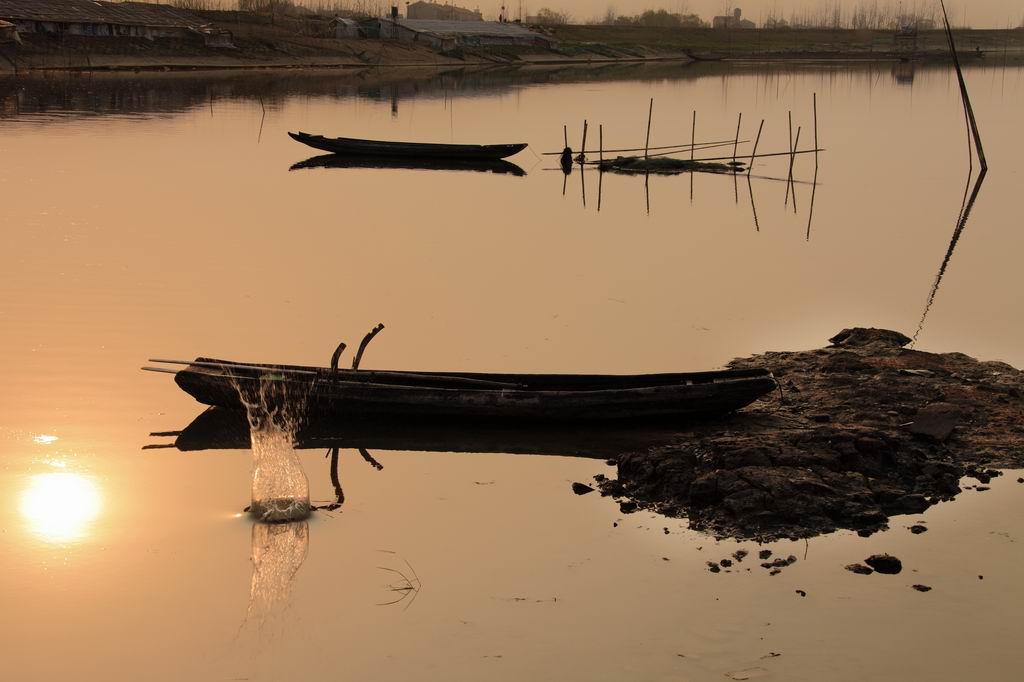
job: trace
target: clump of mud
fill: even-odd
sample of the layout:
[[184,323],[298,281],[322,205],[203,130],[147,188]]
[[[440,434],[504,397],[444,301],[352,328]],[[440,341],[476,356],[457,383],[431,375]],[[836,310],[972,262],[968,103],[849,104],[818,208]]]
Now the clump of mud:
[[915,514],[961,493],[960,479],[968,475],[984,483],[1000,473],[988,467],[1023,467],[1024,457],[1024,373],[1002,362],[981,362],[960,353],[936,354],[905,349],[910,339],[898,332],[860,328],[841,331],[827,348],[798,352],[772,352],[732,361],[731,369],[765,367],[776,374],[782,394],[768,395],[743,412],[681,430],[674,444],[623,454],[617,459],[618,479],[600,481],[602,493],[634,501],[638,508],[689,519],[692,527],[723,536],[768,540],[784,537],[807,537],[844,528],[867,534],[886,527],[890,515]]
[[745,171],[743,163],[738,161],[727,163],[681,159],[668,157],[644,157],[636,156],[624,157],[620,156],[613,159],[607,159],[599,164],[601,170],[629,174],[639,174],[674,175],[689,172],[724,173],[737,173]]

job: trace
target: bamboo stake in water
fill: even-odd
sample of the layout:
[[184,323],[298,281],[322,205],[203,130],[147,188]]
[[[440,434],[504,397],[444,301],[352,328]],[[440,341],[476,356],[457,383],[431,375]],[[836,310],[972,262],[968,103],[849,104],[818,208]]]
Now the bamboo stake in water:
[[940,0],[948,41],[959,83],[963,103],[970,130],[973,136],[980,163],[983,170],[988,170],[987,162],[981,142],[980,134],[970,100],[956,49],[952,31],[943,1]]
[[790,156],[790,163],[788,177],[788,182],[792,189],[794,214],[797,209],[796,204],[796,194],[795,181],[793,175],[794,164],[801,131],[801,127],[798,127],[793,149]]
[[[695,139],[696,120],[697,116],[695,109],[693,112],[693,119],[691,133],[691,143],[690,147],[691,155],[690,160],[694,161]],[[691,169],[690,176],[690,201],[692,205],[694,195],[694,174]]]
[[600,163],[599,168],[603,173],[603,124],[599,124],[599,161]]
[[735,164],[737,150],[739,139],[739,135],[741,127],[742,116],[742,112],[740,112],[738,117],[738,121],[737,125],[736,134],[734,141],[734,148],[733,153],[732,160]]
[[813,95],[813,109],[814,131],[814,142],[815,154],[816,170],[818,165],[818,153],[817,151],[819,146],[818,141],[818,123],[817,116],[816,95],[816,91]]
[[757,150],[760,138],[764,123],[764,119],[762,119],[759,127],[757,136],[755,140],[754,147],[752,153],[750,162],[748,166],[748,176],[752,170],[754,160],[756,157]]
[[588,122],[584,119],[583,126],[583,133],[581,150],[579,158],[581,163],[585,161],[585,157],[586,141],[588,129]]
[[645,160],[648,158],[650,135],[653,111],[653,103],[655,99],[651,98],[649,108],[649,114],[647,126],[647,131],[645,145]]
[[564,148],[568,147],[568,142],[567,125],[563,125],[564,144]]
[[693,119],[691,135],[691,148],[690,146],[691,154],[691,162],[694,158],[695,133],[696,123],[696,112],[694,109],[693,114]]
[[792,112],[790,111],[788,112],[789,126],[789,149],[792,150],[793,144],[793,137],[792,116]]

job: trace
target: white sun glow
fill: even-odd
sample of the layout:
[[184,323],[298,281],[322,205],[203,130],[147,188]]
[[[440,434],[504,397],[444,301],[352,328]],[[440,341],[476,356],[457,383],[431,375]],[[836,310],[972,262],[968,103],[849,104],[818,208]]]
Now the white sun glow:
[[44,540],[55,543],[67,543],[82,540],[88,535],[91,523],[99,514],[101,507],[101,495],[93,479],[79,474],[61,472],[35,475],[31,478],[29,486],[23,491],[20,501],[20,511],[30,531]]

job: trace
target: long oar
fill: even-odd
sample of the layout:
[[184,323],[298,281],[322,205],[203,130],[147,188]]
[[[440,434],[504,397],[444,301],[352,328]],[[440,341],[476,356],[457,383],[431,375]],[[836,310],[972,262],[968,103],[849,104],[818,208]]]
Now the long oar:
[[[441,381],[455,384],[508,389],[521,388],[520,384],[448,375],[426,374],[380,370],[341,370],[337,372],[338,376],[351,383],[359,383],[352,381],[355,377],[370,379],[374,377],[388,377],[402,379],[415,379],[423,381]],[[238,369],[252,371],[260,371],[318,377],[321,373],[316,371],[288,368],[266,365],[227,363],[157,359],[149,359],[150,362],[217,369]],[[176,373],[172,370],[161,370],[157,368],[150,368],[146,371],[162,371]],[[324,374],[330,370],[323,370]]]
[[[730,138],[729,140],[694,143],[684,143],[672,145],[653,147],[647,148],[651,151],[670,149],[689,149],[693,147],[697,149],[725,146],[733,145],[735,140]],[[614,153],[644,151],[644,148],[636,148],[634,149],[605,149],[604,152],[609,153]],[[542,155],[559,156],[564,152],[543,152]],[[588,150],[587,153],[595,153],[600,150]],[[744,143],[749,142],[749,140],[740,140],[739,143]]]
[[220,369],[224,368],[229,369],[240,369],[254,371],[259,370],[316,376],[318,372],[311,370],[307,370],[277,367],[270,365],[246,364],[219,362],[174,360],[152,358],[147,361],[162,364],[205,367]]

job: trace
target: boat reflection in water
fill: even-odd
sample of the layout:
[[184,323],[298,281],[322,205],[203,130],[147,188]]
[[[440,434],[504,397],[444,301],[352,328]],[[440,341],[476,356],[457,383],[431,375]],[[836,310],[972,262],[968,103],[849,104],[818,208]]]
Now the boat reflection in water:
[[383,169],[416,170],[461,171],[502,174],[521,177],[526,175],[526,171],[516,164],[502,160],[432,159],[399,157],[353,156],[334,154],[322,154],[297,163],[290,167],[290,171],[319,168],[344,169]]
[[[337,423],[326,421],[305,427],[296,434],[295,449],[326,449],[330,457],[330,476],[337,500],[326,509],[335,509],[345,502],[338,471],[340,449],[357,449],[365,461],[376,469],[382,468],[370,451],[431,452],[467,454],[502,454],[532,456],[564,456],[604,460],[615,457],[622,453],[668,444],[678,438],[678,428],[653,424],[631,425],[543,425],[527,429],[497,422],[432,419],[428,420],[407,420],[399,424],[392,420],[356,420]],[[147,445],[146,449],[175,448],[184,452],[217,449],[249,449],[251,445],[249,424],[243,412],[214,407],[203,412],[183,430],[150,434],[155,437],[175,437],[174,443],[163,445]]]

